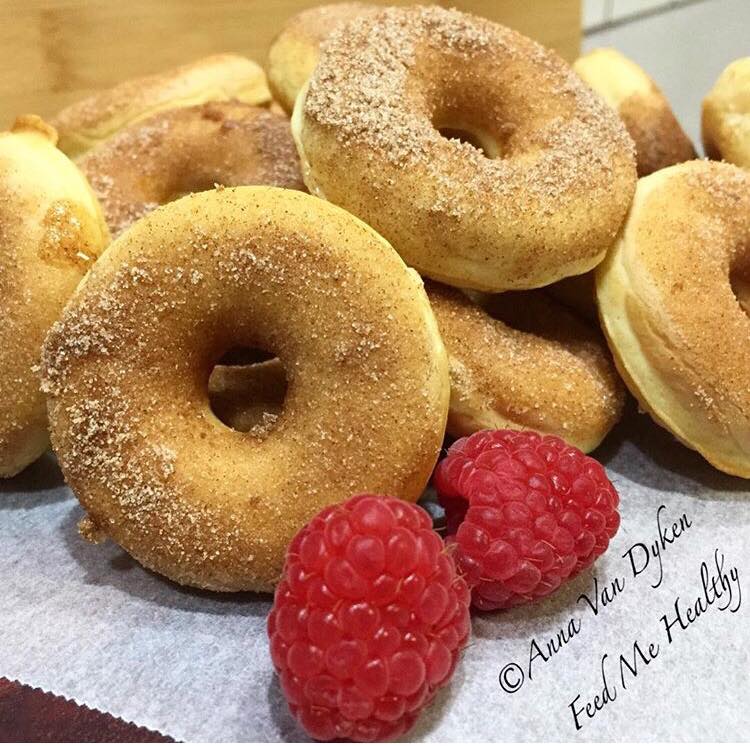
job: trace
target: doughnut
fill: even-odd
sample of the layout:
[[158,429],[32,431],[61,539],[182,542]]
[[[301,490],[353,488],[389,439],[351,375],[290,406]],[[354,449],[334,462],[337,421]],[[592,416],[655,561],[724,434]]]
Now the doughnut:
[[664,169],[640,180],[627,223],[604,263],[596,270],[597,298],[604,329],[622,377],[643,408],[686,445],[700,452],[712,465],[730,474],[750,478],[750,323],[748,297],[741,289],[733,293],[734,279],[745,279],[738,287],[746,289],[750,271],[750,174],[730,164],[706,161],[694,161]]
[[56,132],[36,116],[26,116],[17,119],[10,132],[0,133],[0,295],[0,477],[11,477],[37,459],[48,447],[46,406],[41,392],[37,366],[44,337],[83,275],[108,242],[107,230],[96,200],[86,181],[74,164],[55,147]]
[[97,194],[113,237],[117,237],[134,222],[158,206],[191,192],[211,189],[217,183],[225,186],[264,185],[304,189],[297,155],[287,118],[264,109],[237,102],[211,102],[193,106],[165,111],[123,129],[100,145],[90,150],[77,161]]
[[[620,418],[624,402],[624,389],[602,336],[540,291],[526,291],[471,299],[461,292],[433,282],[425,286],[449,359],[451,394],[446,432],[457,438],[485,429],[530,429],[558,436],[587,452],[595,449]],[[284,370],[278,359],[247,366],[217,366],[211,377],[209,389],[214,413],[237,430],[263,429],[273,422],[283,404],[285,392]]]
[[267,69],[268,83],[274,98],[288,114],[292,112],[297,95],[312,73],[318,60],[320,45],[337,26],[362,15],[374,11],[375,6],[357,2],[344,2],[319,6],[304,10],[289,19],[270,47],[268,55]]
[[338,27],[324,43],[318,65],[296,102],[292,125],[309,191],[349,210],[381,233],[411,266],[427,277],[461,287],[491,291],[537,287],[590,269],[600,262],[625,216],[637,181],[633,145],[621,121],[555,53],[501,25],[453,10],[418,6],[382,9]]
[[615,49],[601,47],[581,56],[573,66],[578,75],[618,113],[635,143],[638,175],[644,176],[663,168],[696,158],[696,153],[692,143],[679,124],[665,96],[655,83],[641,67]]
[[750,56],[732,62],[722,73],[703,101],[702,110],[702,137],[705,151],[709,158],[726,161],[750,170]]
[[483,297],[480,305],[458,290],[430,283],[428,296],[449,356],[451,395],[447,429],[452,436],[459,437],[484,429],[529,429],[558,436],[586,452],[593,450],[620,418],[624,402],[624,390],[604,341],[598,333],[539,290]]
[[217,365],[211,373],[208,386],[211,409],[222,422],[236,431],[261,433],[275,424],[282,411],[287,389],[284,367],[277,358],[248,365]]
[[[96,264],[45,340],[42,367],[49,408],[51,440],[66,480],[88,514],[81,531],[94,541],[109,536],[145,566],[179,583],[214,590],[270,591],[281,573],[285,548],[295,532],[323,507],[363,491],[417,500],[427,482],[442,444],[449,398],[447,357],[421,280],[377,233],[345,211],[301,192],[270,187],[245,186],[192,194],[153,211],[120,236]],[[209,373],[225,351],[237,346],[267,350],[281,359],[289,384],[281,413],[270,427],[244,433],[229,428],[212,413],[208,392]]]
[[62,110],[52,121],[59,134],[59,147],[72,158],[76,158],[113,135],[119,130],[162,110],[190,106],[208,101],[224,101],[233,99],[256,105],[270,102],[270,95],[263,70],[253,61],[234,54],[218,54],[157,74],[127,80],[110,89],[101,91]]

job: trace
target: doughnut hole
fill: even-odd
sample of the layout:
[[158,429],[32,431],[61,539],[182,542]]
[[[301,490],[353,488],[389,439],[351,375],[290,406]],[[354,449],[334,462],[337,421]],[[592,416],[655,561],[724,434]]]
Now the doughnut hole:
[[265,362],[271,360],[277,359],[274,354],[257,347],[235,346],[227,350],[218,361],[215,365],[234,366],[242,366]]
[[502,104],[488,104],[495,96],[484,95],[473,85],[468,85],[460,74],[456,80],[452,75],[446,75],[434,90],[425,91],[425,97],[432,125],[443,138],[469,144],[489,159],[497,159],[509,156],[515,147],[511,141],[516,131],[509,114],[504,109]]
[[743,261],[737,262],[730,272],[730,282],[731,288],[740,306],[747,315],[750,316],[750,251],[745,251]]
[[458,127],[444,126],[435,125],[435,127],[444,138],[470,144],[488,158],[499,157],[496,153],[496,145],[486,134]]
[[213,367],[208,380],[208,395],[211,411],[228,428],[262,438],[274,429],[283,410],[288,387],[287,375],[282,362],[273,354],[260,348],[250,347],[232,347],[224,353]]

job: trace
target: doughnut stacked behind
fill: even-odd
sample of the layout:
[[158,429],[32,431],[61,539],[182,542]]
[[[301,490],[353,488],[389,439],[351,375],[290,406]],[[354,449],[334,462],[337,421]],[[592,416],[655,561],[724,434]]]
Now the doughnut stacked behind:
[[[458,286],[491,291],[537,287],[590,269],[600,262],[623,221],[636,183],[633,145],[620,120],[557,55],[514,31],[484,19],[435,7],[384,8],[340,26],[328,37],[309,85],[297,98],[292,126],[302,161],[304,179],[311,192],[340,205],[366,221],[391,242],[407,262],[425,276]],[[452,137],[458,131],[476,145]]]
[[[447,358],[421,281],[376,232],[341,209],[303,193],[267,187],[238,187],[190,195],[156,210],[126,230],[97,263],[46,339],[43,366],[54,448],[66,478],[90,516],[83,529],[93,538],[107,534],[145,565],[181,583],[217,590],[271,590],[279,575],[286,546],[296,531],[321,508],[365,490],[416,501],[426,484],[442,443],[449,397]],[[269,431],[241,433],[224,426],[210,410],[207,387],[210,372],[226,350],[238,345],[277,353],[289,380],[282,414]]]
[[615,246],[597,272],[597,294],[601,318],[621,374],[644,408],[684,443],[700,452],[714,466],[733,475],[750,477],[750,323],[748,298],[742,293],[750,276],[750,175],[733,165],[695,160],[663,170],[640,180],[627,223]]
[[641,67],[614,49],[603,48],[593,50],[579,58],[573,65],[574,69],[620,116],[636,146],[638,176],[645,176],[655,171],[696,157],[695,149],[678,122],[664,94]]
[[269,51],[267,67],[268,83],[274,97],[288,114],[292,112],[297,95],[311,75],[318,61],[320,45],[338,25],[375,10],[378,6],[357,2],[342,2],[329,5],[316,6],[298,13],[289,20],[274,41]]
[[218,54],[157,74],[128,80],[108,90],[99,92],[62,110],[52,122],[59,134],[59,147],[72,158],[77,158],[94,146],[104,141],[121,129],[162,110],[194,105],[209,101],[224,101],[233,99],[250,104],[265,104],[271,100],[263,70],[254,62],[241,56],[232,54]]
[[603,339],[591,328],[539,291],[487,296],[478,305],[458,290],[432,284],[428,288],[428,296],[449,356],[451,376],[451,401],[447,430],[457,438],[480,430],[501,428],[528,429],[558,436],[586,452],[595,449],[621,416],[624,399],[624,390]]
[[0,477],[13,476],[38,458],[48,446],[46,409],[37,371],[43,339],[81,278],[106,245],[109,236],[98,203],[85,179],[72,162],[55,147],[57,133],[37,117],[27,116],[18,119],[10,132],[0,133],[0,295]]
[[733,62],[724,70],[712,89],[704,99],[702,109],[702,137],[707,156],[714,159],[721,159],[750,170],[750,56]]
[[113,237],[117,237],[134,222],[155,208],[191,192],[208,190],[219,184],[224,186],[265,185],[304,190],[298,159],[287,117],[269,110],[237,102],[210,102],[199,105],[168,110],[126,127],[79,159],[78,165],[89,180],[101,203]]

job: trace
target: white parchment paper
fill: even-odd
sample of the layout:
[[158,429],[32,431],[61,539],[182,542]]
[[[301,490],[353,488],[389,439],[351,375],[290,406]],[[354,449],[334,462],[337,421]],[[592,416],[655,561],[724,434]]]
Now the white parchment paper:
[[[746,739],[750,730],[750,482],[723,476],[641,415],[631,413],[598,451],[622,497],[622,527],[606,556],[593,569],[541,604],[508,612],[474,617],[472,641],[452,683],[410,733],[412,740],[595,740]],[[115,545],[92,546],[75,532],[81,510],[62,480],[52,457],[47,457],[18,478],[0,484],[0,674],[56,693],[183,740],[296,740],[305,738],[288,713],[272,671],[264,627],[270,599],[258,596],[199,593],[180,588],[144,570]],[[669,526],[684,515],[691,526],[661,551],[663,578],[657,589],[658,559],[653,553],[648,566],[634,578],[626,552],[633,544],[658,542],[656,509],[662,504],[662,523]],[[702,597],[701,564],[705,562],[710,596],[716,560],[722,556],[726,587],[718,580],[713,587],[724,592],[684,629],[673,624],[671,645],[661,616],[674,620],[677,596],[682,615]],[[622,587],[596,615],[578,596],[592,591],[595,576],[601,590],[619,578]],[[644,656],[638,656],[637,676],[621,670],[620,653],[632,664],[636,640]],[[568,640],[551,656],[546,643],[564,627]],[[505,693],[498,682],[501,670],[508,689],[520,680],[519,667],[525,681],[515,693]],[[577,730],[570,704],[578,694],[579,725]],[[634,549],[638,569],[645,560],[644,550]],[[587,701],[594,717],[584,714]],[[592,703],[598,693],[600,709]]]

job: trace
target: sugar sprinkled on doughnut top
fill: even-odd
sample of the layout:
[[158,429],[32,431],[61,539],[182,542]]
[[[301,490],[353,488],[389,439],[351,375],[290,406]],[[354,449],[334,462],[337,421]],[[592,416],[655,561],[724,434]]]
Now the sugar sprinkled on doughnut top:
[[308,189],[364,219],[394,245],[406,262],[430,278],[455,286],[495,292],[536,287],[589,270],[600,262],[625,216],[636,183],[635,148],[620,118],[552,51],[504,26],[460,12],[433,7],[386,8],[339,26],[322,45],[319,64],[296,103],[292,123]]
[[[635,152],[623,126],[555,53],[508,28],[485,19],[433,6],[407,9],[390,8],[357,19],[337,29],[321,46],[322,55],[305,101],[305,114],[324,126],[333,128],[339,140],[357,142],[377,149],[379,154],[407,168],[412,160],[428,160],[443,139],[432,125],[430,108],[415,109],[402,103],[407,96],[413,105],[416,99],[409,96],[410,74],[418,63],[419,50],[427,46],[441,55],[459,58],[464,67],[487,57],[519,59],[543,72],[547,84],[572,103],[575,117],[552,117],[546,132],[547,145],[551,151],[544,171],[526,186],[538,186],[549,194],[570,187],[581,175],[574,159],[585,148],[591,159],[605,166],[612,150],[622,148]],[[504,159],[486,160],[478,149],[467,143],[453,140],[453,146],[462,150],[462,155],[484,167],[472,171],[477,178],[491,170],[506,172]],[[510,188],[508,183],[494,179],[476,188]],[[509,133],[520,128],[524,112],[513,112],[519,122],[506,122]],[[540,81],[528,80],[530,99]],[[466,84],[477,83],[477,76],[469,72]],[[489,111],[496,105],[487,101]]]

